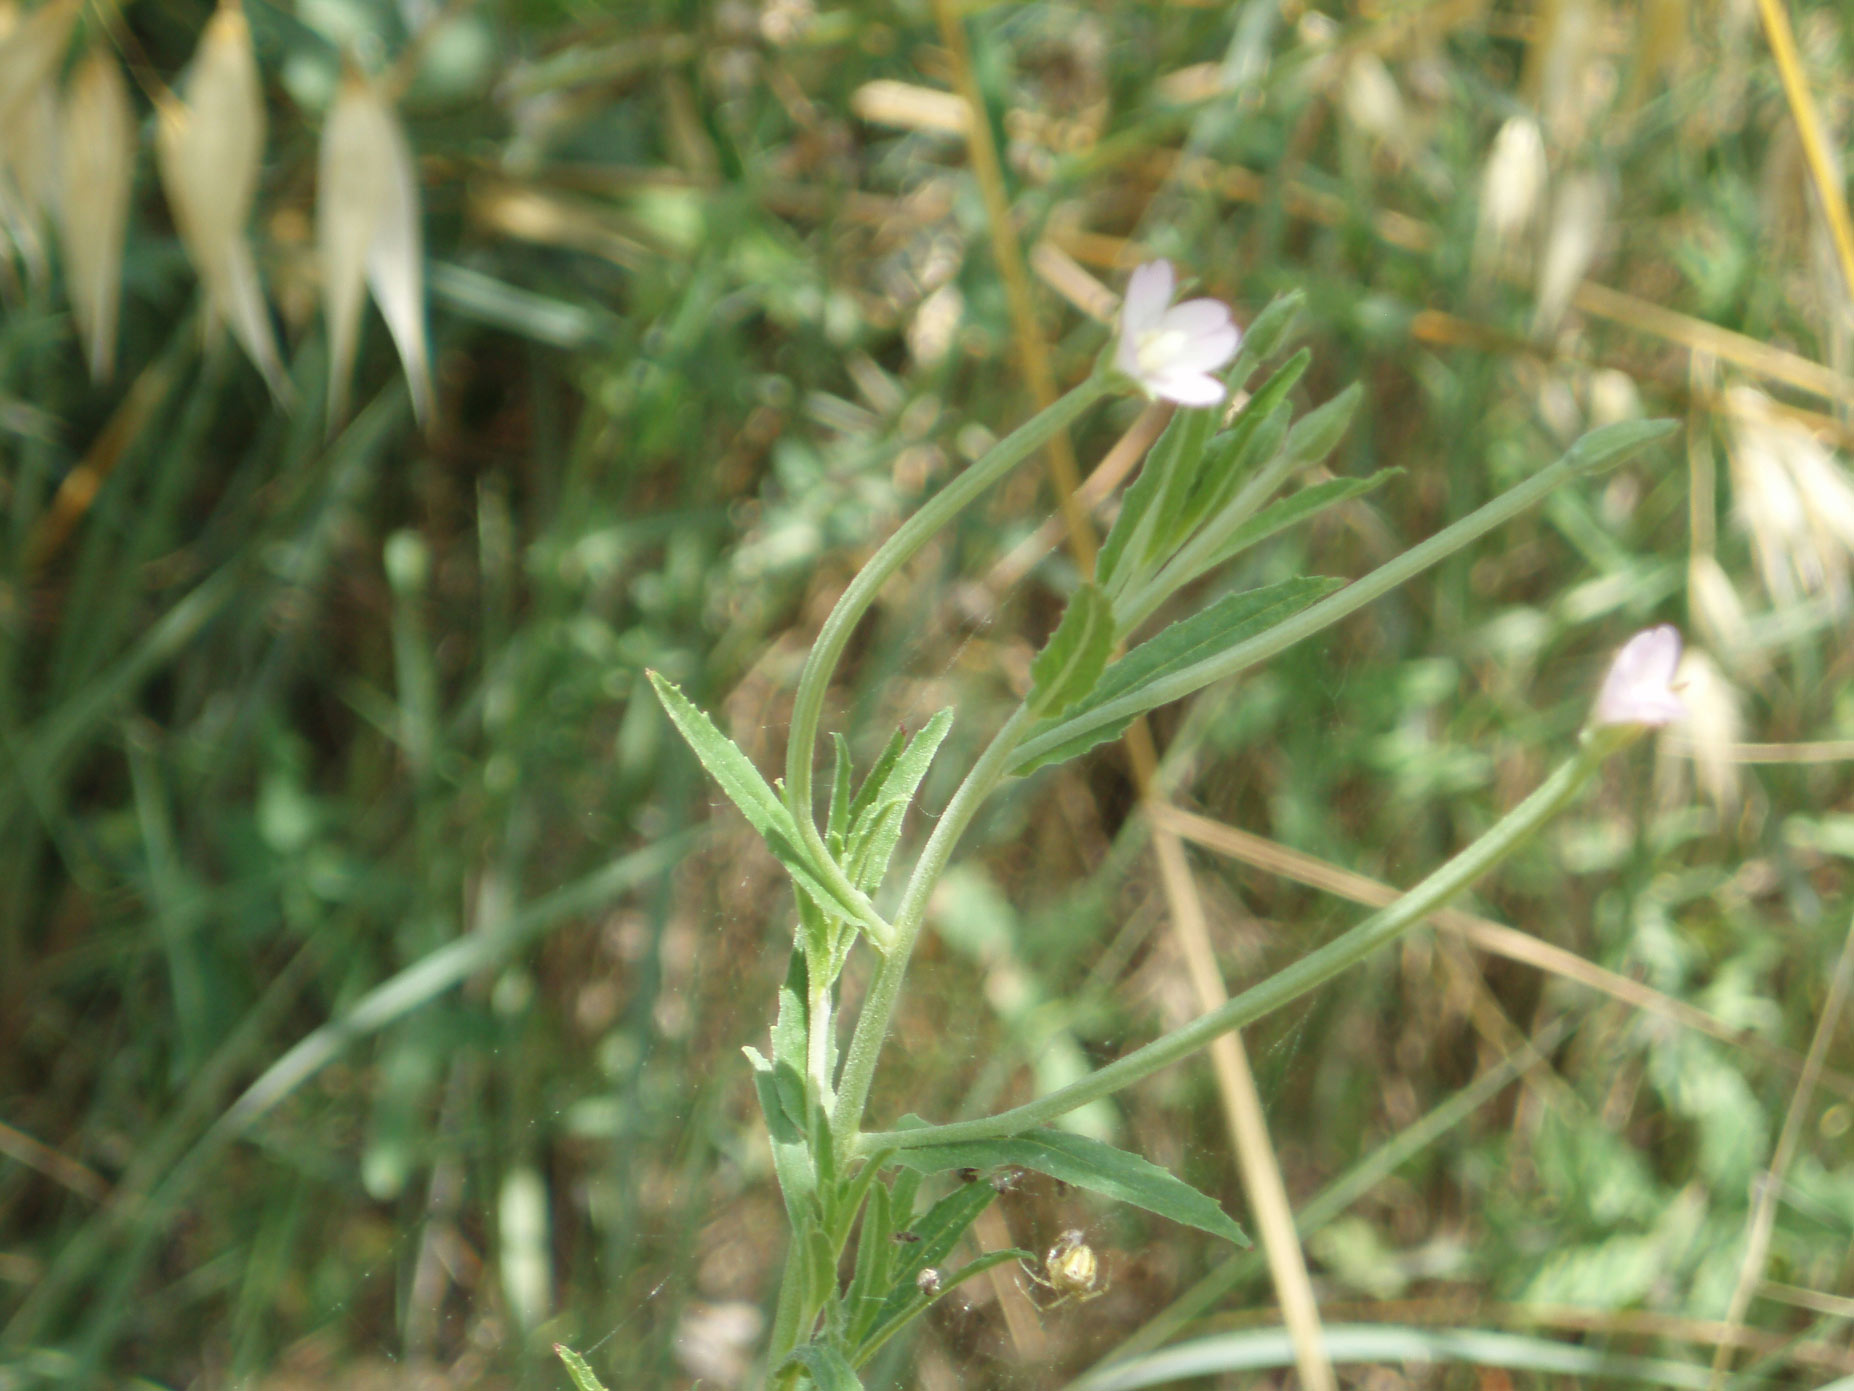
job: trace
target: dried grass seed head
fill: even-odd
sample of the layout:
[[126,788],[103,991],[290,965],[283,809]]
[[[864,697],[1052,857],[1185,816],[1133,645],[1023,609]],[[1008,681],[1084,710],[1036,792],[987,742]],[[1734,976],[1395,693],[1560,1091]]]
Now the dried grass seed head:
[[248,25],[236,0],[223,0],[203,34],[185,82],[183,98],[165,97],[158,107],[156,150],[161,178],[181,239],[207,293],[210,324],[227,323],[279,399],[290,396],[247,231],[265,144],[266,120],[262,88]]
[[1734,387],[1726,393],[1731,445],[1729,455],[1736,518],[1749,534],[1761,578],[1774,601],[1785,606],[1811,596],[1824,596],[1837,606],[1847,603],[1851,560],[1854,556],[1854,480],[1817,436],[1803,424],[1779,412],[1767,396],[1751,387]]
[[419,192],[414,158],[397,114],[377,84],[351,67],[344,77],[324,127],[318,165],[317,242],[330,344],[329,422],[332,427],[345,412],[348,388],[357,347],[364,288],[369,288],[386,321],[406,371],[415,414],[422,424],[431,419],[432,397],[425,319]]
[[62,122],[66,136],[61,153],[61,212],[59,227],[69,293],[92,379],[107,380],[113,369],[124,251],[136,153],[136,129],[127,86],[113,52],[96,44],[73,72],[65,94]]

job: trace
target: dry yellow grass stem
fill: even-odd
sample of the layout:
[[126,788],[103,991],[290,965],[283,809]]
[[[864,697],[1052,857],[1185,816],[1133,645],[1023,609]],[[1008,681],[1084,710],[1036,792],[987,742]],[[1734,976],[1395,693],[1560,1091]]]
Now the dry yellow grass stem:
[[[985,1273],[998,1301],[1013,1349],[1021,1362],[1039,1362],[1047,1358],[1047,1340],[1031,1297],[1017,1282],[1015,1265],[1006,1263]],[[972,1227],[973,1236],[983,1253],[1011,1249],[1017,1245],[997,1204],[993,1203],[982,1211]]]
[[[969,156],[985,207],[991,244],[1006,291],[1021,366],[1038,410],[1047,409],[1059,396],[1046,345],[1037,324],[1029,277],[990,125],[981,118],[983,103],[972,64],[962,21],[950,0],[936,0],[934,7],[940,33],[948,51],[960,100],[972,113],[966,124]],[[1078,497],[1079,471],[1067,430],[1057,430],[1046,445],[1050,476],[1067,531],[1068,543],[1083,574],[1092,572],[1094,549],[1092,530]]]
[[[1766,1063],[1800,1075],[1805,1059],[1756,1035],[1736,1029],[1704,1011],[1519,930],[1457,909],[1445,909],[1430,918],[1434,926],[1460,935],[1478,949],[1524,964],[1608,995],[1621,1002],[1745,1050]],[[1178,834],[1206,848],[1287,879],[1374,908],[1384,907],[1401,895],[1396,888],[1220,822],[1174,807],[1165,807],[1158,815]],[[1844,1097],[1854,1100],[1854,1078],[1825,1070],[1820,1081]]]
[[1836,169],[1813,97],[1809,91],[1786,8],[1780,0],[1758,0],[1759,13],[1798,133],[1823,215],[1827,221],[1844,280],[1844,292],[1854,297],[1854,228],[1842,190],[1842,177]]
[[0,1154],[38,1172],[76,1194],[92,1202],[100,1202],[109,1196],[109,1184],[102,1176],[85,1164],[0,1121]]
[[[1237,1037],[1226,1033],[1210,1049],[1246,1192],[1265,1246],[1304,1385],[1312,1391],[1334,1391],[1336,1381],[1324,1349],[1312,1287],[1254,1083]],[[985,201],[992,246],[1006,289],[1020,361],[1039,409],[1056,400],[1055,382],[1031,297],[1031,286],[988,122],[975,118],[982,108],[962,24],[949,0],[936,0],[935,10],[961,97],[972,115],[964,121],[973,172]],[[1155,827],[1154,841],[1174,927],[1186,958],[1200,1009],[1209,1011],[1229,998],[1209,943],[1201,906],[1176,836]],[[1096,549],[1093,531],[1079,488],[1079,473],[1066,432],[1057,432],[1049,444],[1050,469],[1070,550],[1083,574],[1091,573]],[[1156,797],[1156,758],[1144,719],[1130,726],[1125,743],[1142,800]],[[1045,275],[1068,271],[1044,254]]]
[[[1312,1391],[1336,1391],[1336,1377],[1325,1349],[1319,1314],[1291,1206],[1267,1129],[1261,1101],[1238,1031],[1231,1031],[1212,1041],[1209,1051],[1241,1177],[1294,1350],[1302,1384]],[[1201,902],[1180,838],[1165,822],[1168,807],[1157,787],[1156,758],[1148,726],[1142,717],[1129,728],[1125,741],[1144,807],[1152,821],[1153,844],[1175,936],[1184,954],[1196,1004],[1202,1013],[1210,1013],[1230,998],[1211,945]]]
[[158,406],[165,400],[173,383],[175,365],[171,355],[157,358],[142,371],[80,461],[66,474],[45,513],[36,521],[25,551],[28,571],[39,569],[57,553],[90,506],[128,447],[140,436]]

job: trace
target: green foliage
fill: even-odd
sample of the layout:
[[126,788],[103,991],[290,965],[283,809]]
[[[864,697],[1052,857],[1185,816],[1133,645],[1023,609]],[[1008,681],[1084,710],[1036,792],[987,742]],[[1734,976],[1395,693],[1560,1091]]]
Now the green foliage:
[[[1114,1280],[1110,1298],[1045,1315],[1046,1355],[1017,1364],[992,1300],[944,1301],[990,1261],[955,1240],[932,1305],[894,1267],[915,1248],[857,1237],[880,1201],[917,1226],[943,1190],[883,1200],[919,1175],[820,1145],[820,1116],[847,1032],[812,1031],[814,995],[855,1005],[879,972],[866,897],[891,914],[960,774],[1009,718],[1036,644],[1086,577],[1017,549],[1055,506],[1028,463],[893,575],[855,630],[821,709],[840,732],[819,858],[770,777],[737,784],[812,889],[799,891],[715,798],[643,673],[662,672],[751,770],[774,768],[800,654],[866,554],[1031,412],[985,207],[957,136],[884,115],[873,81],[952,87],[928,9],[642,2],[623,9],[248,5],[269,128],[250,237],[298,410],[282,415],[235,344],[203,335],[199,285],[147,158],[135,166],[114,378],[91,378],[55,225],[16,220],[32,170],[7,154],[0,198],[0,1106],[10,1137],[0,1167],[0,1382],[367,1382],[385,1362],[552,1385],[555,1336],[589,1348],[615,1388],[762,1373],[789,1221],[809,1301],[908,1312],[881,1349],[812,1327],[872,1391],[944,1366],[963,1387],[1060,1386],[1131,1337],[1159,1338],[1198,1271],[1223,1273],[1196,1315],[1253,1321],[1275,1304],[1264,1265],[1203,1232],[1035,1178],[993,1202],[1017,1240],[1085,1224]],[[1333,1174],[1408,1298],[1454,1308],[1491,1291],[1533,1330],[1329,1325],[1331,1345],[1365,1361],[1507,1367],[1515,1384],[1703,1384],[1711,1352],[1690,1321],[1723,1317],[1743,1264],[1749,1193],[1773,1155],[1848,923],[1848,690],[1832,504],[1773,545],[1755,504],[1800,443],[1759,437],[1733,403],[1757,389],[1839,479],[1838,270],[1810,250],[1819,211],[1760,31],[1657,25],[1666,7],[1607,7],[1598,26],[1422,2],[1402,8],[966,7],[1016,223],[1045,274],[1066,254],[1110,288],[1149,250],[1233,306],[1246,338],[1226,380],[1256,397],[1227,424],[1185,411],[1130,491],[1107,501],[1114,625],[1133,658],[1204,606],[1325,575],[1365,577],[1585,438],[1578,460],[1656,437],[1636,415],[1679,414],[1683,437],[1569,486],[1319,636],[1157,713],[1165,792],[1198,813],[1347,871],[1406,885],[1492,826],[1575,734],[1608,652],[1635,626],[1672,619],[1723,678],[1761,763],[1704,764],[1679,739],[1608,770],[1596,794],[1479,888],[1475,909],[1716,1017],[1723,1036],[1547,970],[1422,937],[1245,1034],[1298,1219]],[[1128,784],[1106,751],[1000,787],[959,838],[874,1087],[875,1111],[974,1117],[1046,1092],[1153,1035],[1185,999]],[[312,241],[315,152],[346,51],[393,79],[418,165],[436,410],[419,430],[387,335],[364,316],[351,424],[324,437],[328,349]],[[1845,1293],[1847,1060],[1831,1045],[1780,1181],[1767,1287]],[[1233,986],[1269,976],[1354,922],[1354,908],[1267,866],[1191,851],[1218,956]],[[93,49],[133,67],[131,129],[144,156],[159,122],[148,94],[180,85],[211,5],[81,13],[56,85]],[[1113,1098],[1122,1134],[1163,1166],[1235,1192],[1215,1091],[1190,1064]],[[1810,1387],[1850,1372],[1833,1323],[1760,1295],[1733,1376]],[[498,1199],[523,1174],[542,1188],[547,1322],[523,1338]],[[1487,157],[1512,119],[1537,118],[1547,173],[1521,230],[1492,235]],[[1246,1328],[1162,1350],[1152,1374],[1240,1377],[1293,1360],[1277,1329]],[[1059,388],[1112,347],[1067,301],[1073,269],[1029,286]],[[1554,317],[1537,293],[1583,170],[1604,190],[1576,296]],[[1817,101],[1831,106],[1854,39],[1840,8],[1805,0],[1793,12]],[[1138,407],[1121,401],[1068,423],[1084,472],[1105,456]],[[1010,910],[1006,951],[952,926],[977,881]],[[1495,1056],[1527,1075],[1429,1128]],[[1296,462],[1350,383],[1365,388],[1332,453]],[[1023,767],[1071,754],[1040,729],[1017,747]],[[889,779],[910,747],[936,771]]]
[[[1167,696],[1148,696],[1155,684],[1269,629],[1322,596],[1343,586],[1343,581],[1312,577],[1285,581],[1260,589],[1228,595],[1190,618],[1179,620],[1108,667],[1085,701],[1079,702],[1060,716],[1047,719],[1031,733],[1013,771],[1024,775],[1042,766],[1070,759],[1122,733],[1136,715],[1162,702]],[[1111,717],[1096,716],[1112,704]]]
[[1099,680],[1113,648],[1116,633],[1111,602],[1101,588],[1089,582],[1077,589],[1057,628],[1031,666],[1031,689],[1025,705],[1033,716],[1052,716],[1061,714],[1089,694]]
[[1164,1169],[1134,1155],[1085,1136],[1052,1130],[988,1141],[924,1146],[898,1151],[894,1161],[927,1174],[957,1169],[1018,1167],[1036,1172],[1216,1235],[1243,1246],[1250,1244],[1239,1227],[1216,1203]]

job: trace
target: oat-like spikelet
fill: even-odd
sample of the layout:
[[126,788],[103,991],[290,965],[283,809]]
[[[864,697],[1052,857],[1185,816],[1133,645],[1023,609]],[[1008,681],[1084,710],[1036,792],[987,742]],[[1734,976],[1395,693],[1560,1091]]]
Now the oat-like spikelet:
[[1663,743],[1657,769],[1658,790],[1665,803],[1676,804],[1685,800],[1688,768],[1699,791],[1716,809],[1722,822],[1731,819],[1742,797],[1740,764],[1731,755],[1742,734],[1741,695],[1706,652],[1690,647],[1682,656],[1674,681],[1686,713],[1669,743]]
[[83,340],[92,378],[106,380],[112,373],[120,294],[122,266],[136,145],[136,130],[127,88],[114,55],[101,46],[93,48],[73,72],[64,98],[59,230],[68,292]]
[[1541,260],[1532,330],[1535,338],[1553,335],[1597,253],[1605,229],[1609,194],[1604,176],[1586,170],[1572,175],[1559,183]]
[[81,0],[54,0],[22,15],[15,3],[0,3],[0,130],[10,130],[19,115],[19,108],[38,94],[54,80],[81,5]]
[[393,107],[370,79],[350,68],[324,126],[319,158],[317,240],[330,345],[328,416],[331,429],[345,411],[365,287],[370,288],[393,337],[406,372],[415,413],[421,424],[430,421],[432,394],[426,333],[418,183],[411,150]]
[[160,173],[178,231],[208,296],[209,323],[226,323],[263,375],[274,397],[285,402],[290,396],[247,230],[267,132],[262,90],[249,29],[238,0],[223,0],[200,40],[185,87],[185,99],[164,98],[159,105],[156,147]]
[[1536,224],[1548,177],[1547,154],[1539,124],[1529,113],[1508,118],[1496,135],[1483,172],[1478,223],[1477,254],[1503,261],[1521,248]]
[[1768,397],[1751,387],[1735,387],[1727,392],[1731,447],[1729,454],[1737,516],[1750,535],[1761,578],[1775,602],[1786,605],[1815,594],[1825,596],[1838,605],[1847,602],[1851,559],[1854,555],[1854,481],[1813,432],[1799,422],[1776,411]]
[[33,90],[11,104],[12,116],[0,125],[0,227],[16,247],[30,279],[41,283],[47,270],[46,229],[56,205],[56,189],[53,172],[59,144],[58,105],[53,82],[48,74]]
[[79,10],[78,0],[57,0],[24,14],[9,0],[0,0],[0,232],[15,245],[29,277],[41,280],[46,270],[45,229],[55,194],[53,171],[57,145],[55,84],[58,68]]

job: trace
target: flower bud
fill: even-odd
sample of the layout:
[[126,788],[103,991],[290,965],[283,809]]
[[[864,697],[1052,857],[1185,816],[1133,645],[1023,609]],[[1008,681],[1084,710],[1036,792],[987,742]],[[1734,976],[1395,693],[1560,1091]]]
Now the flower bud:
[[1617,653],[1605,678],[1591,715],[1592,726],[1663,726],[1684,718],[1687,711],[1672,687],[1681,656],[1682,638],[1673,625],[1660,625],[1635,634]]
[[207,293],[209,324],[227,323],[280,401],[289,395],[254,257],[246,233],[263,151],[266,125],[261,85],[248,26],[237,0],[222,0],[196,51],[182,101],[168,96],[159,104],[156,146],[160,173],[177,229]]
[[115,58],[106,50],[96,46],[73,72],[64,100],[60,231],[68,293],[84,344],[92,379],[108,379],[112,370],[120,294],[123,255],[131,191],[136,135],[128,91]]
[[331,428],[344,412],[357,342],[364,284],[369,287],[391,332],[406,372],[415,414],[421,423],[428,421],[433,407],[424,313],[423,269],[417,177],[411,151],[394,109],[365,75],[349,70],[325,123],[319,156],[317,234],[330,357],[328,416]]

